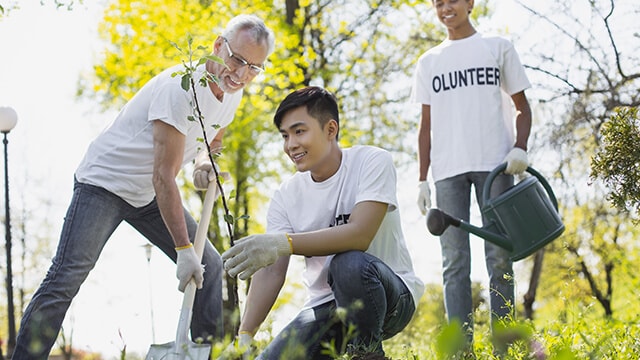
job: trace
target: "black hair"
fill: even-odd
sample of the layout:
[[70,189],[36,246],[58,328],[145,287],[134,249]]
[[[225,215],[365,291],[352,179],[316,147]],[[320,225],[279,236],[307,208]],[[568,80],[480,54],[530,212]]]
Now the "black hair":
[[[332,93],[320,87],[314,86],[310,86],[293,91],[285,98],[278,107],[274,116],[274,124],[279,130],[284,115],[289,111],[304,105],[309,115],[318,120],[322,128],[329,120],[334,119],[339,127],[339,112],[336,98]],[[336,133],[336,140],[338,135]]]

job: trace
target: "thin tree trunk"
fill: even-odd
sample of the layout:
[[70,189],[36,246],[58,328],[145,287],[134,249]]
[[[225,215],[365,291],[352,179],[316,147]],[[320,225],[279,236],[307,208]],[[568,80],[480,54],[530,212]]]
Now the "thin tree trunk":
[[529,287],[527,291],[524,296],[524,307],[525,315],[526,319],[532,320],[534,312],[533,307],[540,278],[544,256],[544,247],[535,253],[534,258],[534,262],[529,283]]

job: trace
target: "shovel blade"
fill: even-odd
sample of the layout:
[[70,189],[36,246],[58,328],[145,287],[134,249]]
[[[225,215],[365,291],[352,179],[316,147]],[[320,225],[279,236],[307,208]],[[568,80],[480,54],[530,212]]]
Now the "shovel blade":
[[179,349],[176,346],[175,341],[163,344],[152,344],[146,356],[145,360],[206,360],[210,359],[211,349],[211,345],[207,344],[198,344],[190,342],[186,344]]

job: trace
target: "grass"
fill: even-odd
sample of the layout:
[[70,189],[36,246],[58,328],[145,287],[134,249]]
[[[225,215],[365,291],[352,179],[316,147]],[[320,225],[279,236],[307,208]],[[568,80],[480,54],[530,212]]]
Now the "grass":
[[[485,303],[480,303],[475,313],[475,320],[473,352],[475,359],[530,360],[616,360],[620,359],[629,360],[640,359],[640,313],[635,300],[627,302],[625,306],[618,311],[619,319],[606,318],[594,303],[587,303],[584,298],[580,300],[572,300],[565,298],[561,305],[557,303],[536,311],[536,321],[531,321],[519,319],[503,322],[493,335],[488,321],[489,314]],[[428,288],[411,323],[398,335],[383,342],[387,358],[395,360],[465,360],[473,357],[466,357],[462,351],[464,347],[464,337],[459,327],[445,322],[441,294],[437,285],[432,289]],[[223,343],[212,345],[212,359],[217,359],[226,348],[231,339]],[[120,360],[135,360],[145,358],[139,354],[126,354],[126,346],[121,355]],[[256,343],[257,349],[263,349],[271,339],[267,336],[260,336]],[[336,360],[353,360],[347,355],[342,355],[340,349],[332,348]],[[505,350],[501,357],[494,355],[494,345],[502,346]],[[268,320],[263,327],[270,328]],[[74,358],[91,359],[83,356]],[[261,331],[263,335],[269,331]],[[91,357],[97,360],[101,357]]]

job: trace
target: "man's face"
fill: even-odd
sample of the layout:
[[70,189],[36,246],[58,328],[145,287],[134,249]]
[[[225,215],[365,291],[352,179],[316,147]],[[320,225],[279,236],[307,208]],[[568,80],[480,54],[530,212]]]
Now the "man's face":
[[219,87],[226,93],[234,93],[242,89],[261,72],[257,69],[263,68],[268,52],[268,48],[266,42],[259,43],[255,41],[251,34],[247,31],[239,31],[232,37],[227,39],[220,37],[215,41],[215,54],[223,59],[228,68],[219,64],[215,64],[215,74],[219,80]]
[[284,141],[284,150],[300,172],[311,171],[312,176],[315,181],[322,181],[329,177],[335,173],[335,166],[330,157],[337,130],[337,123],[333,120],[329,120],[322,128],[319,121],[308,114],[306,107],[302,106],[288,111],[283,117],[280,126],[280,132]]
[[433,0],[433,5],[435,9],[439,20],[448,28],[456,28],[468,21],[468,16],[473,7],[473,0]]

